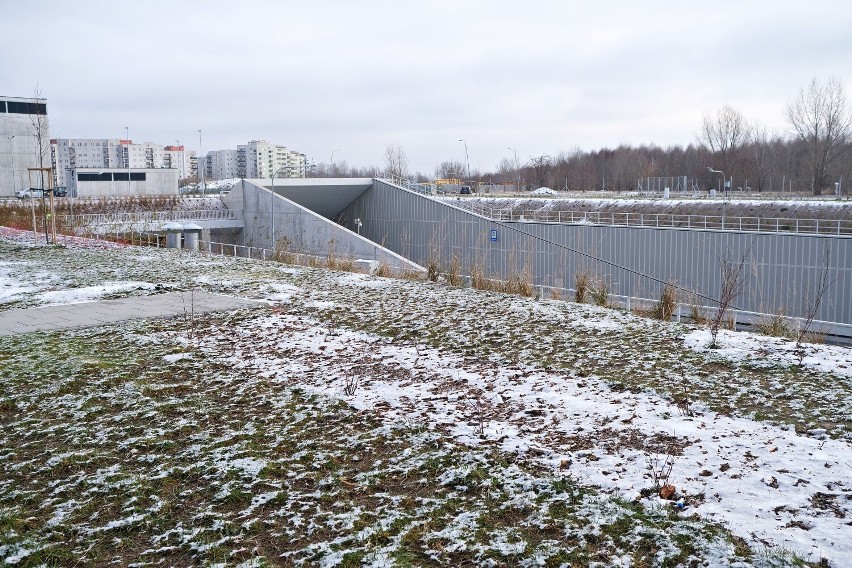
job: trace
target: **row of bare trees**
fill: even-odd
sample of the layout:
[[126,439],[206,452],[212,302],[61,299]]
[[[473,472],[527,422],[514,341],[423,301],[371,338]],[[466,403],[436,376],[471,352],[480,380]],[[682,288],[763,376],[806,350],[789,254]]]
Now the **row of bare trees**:
[[[540,186],[577,190],[607,190],[626,191],[637,189],[638,179],[653,176],[688,176],[698,190],[713,187],[721,180],[708,167],[723,171],[728,179],[733,178],[732,190],[749,188],[754,191],[833,193],[842,179],[849,181],[842,193],[849,195],[852,182],[852,104],[840,79],[832,78],[824,82],[813,80],[787,105],[786,118],[791,130],[788,134],[770,133],[764,126],[750,121],[733,107],[728,105],[705,115],[693,144],[663,148],[653,145],[636,147],[623,145],[616,148],[585,152],[578,149],[568,153],[530,157],[520,171],[527,187]],[[517,178],[517,165],[505,159],[496,173],[503,182]]]
[[[823,83],[814,79],[787,105],[786,116],[790,129],[787,133],[772,133],[758,123],[750,121],[734,107],[727,105],[706,114],[696,134],[696,140],[686,146],[626,145],[586,152],[578,148],[549,155],[530,156],[525,160],[504,158],[494,171],[477,171],[472,173],[473,179],[508,184],[520,183],[525,190],[542,186],[579,191],[636,191],[640,179],[650,177],[687,176],[691,189],[705,190],[721,183],[718,174],[708,171],[708,166],[724,172],[726,179],[733,179],[732,190],[742,189],[757,192],[833,193],[837,182],[845,195],[852,195],[852,104],[840,79],[830,78]],[[400,144],[389,144],[386,149],[383,167],[355,168],[343,162],[318,165],[316,173],[319,177],[367,177],[385,175],[422,181],[439,178],[466,178],[466,165],[456,160],[443,161],[427,174],[409,172],[407,155]]]

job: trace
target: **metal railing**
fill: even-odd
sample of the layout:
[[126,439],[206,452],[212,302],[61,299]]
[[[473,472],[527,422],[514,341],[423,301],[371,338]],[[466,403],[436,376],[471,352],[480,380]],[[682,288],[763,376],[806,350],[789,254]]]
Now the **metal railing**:
[[509,208],[493,208],[483,205],[471,203],[468,209],[496,221],[579,224],[666,228],[709,229],[754,232],[838,235],[852,235],[852,220],[844,219],[812,219],[756,217],[660,213],[580,211],[528,210],[520,210]]
[[194,220],[232,220],[239,221],[240,217],[232,210],[226,209],[213,209],[211,210],[174,210],[170,211],[124,212],[93,214],[58,215],[57,220],[68,225],[84,225],[88,226],[143,223]]

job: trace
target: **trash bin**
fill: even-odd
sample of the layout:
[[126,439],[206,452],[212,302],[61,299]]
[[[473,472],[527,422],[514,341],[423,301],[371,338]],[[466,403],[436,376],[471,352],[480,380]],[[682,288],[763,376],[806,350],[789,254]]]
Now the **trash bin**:
[[166,244],[167,248],[180,248],[181,240],[181,235],[184,227],[181,224],[172,222],[164,224],[163,229],[166,234]]
[[188,250],[197,251],[199,250],[199,243],[202,227],[192,223],[190,223],[183,226],[183,233],[184,239],[183,244],[183,248]]

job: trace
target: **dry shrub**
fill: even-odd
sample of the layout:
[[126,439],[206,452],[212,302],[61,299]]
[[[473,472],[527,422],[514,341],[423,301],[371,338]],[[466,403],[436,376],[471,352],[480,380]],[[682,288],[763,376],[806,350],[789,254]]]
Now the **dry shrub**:
[[535,291],[531,273],[524,270],[512,270],[507,281],[503,284],[503,291],[507,293],[516,294],[529,297],[533,296]]
[[377,268],[376,267],[375,275],[381,277],[392,277],[392,272],[389,266],[385,262],[380,262]]
[[586,271],[576,272],[575,279],[575,303],[585,303],[588,294],[590,289],[591,279],[590,274]]
[[821,331],[815,331],[811,330],[801,336],[800,343],[819,344],[825,344],[826,340],[826,333]]
[[460,259],[457,254],[453,254],[450,261],[449,270],[447,275],[448,283],[453,286],[458,287],[462,286],[461,265]]
[[273,258],[275,261],[287,264],[296,264],[296,254],[290,251],[291,242],[289,238],[285,237],[279,238],[274,245]]
[[355,271],[355,259],[349,255],[345,257],[339,257],[332,260],[334,264],[329,266],[329,268],[342,271],[351,272]]
[[440,274],[440,267],[437,258],[430,258],[427,264],[427,279],[433,282],[437,282],[439,278]]
[[328,249],[326,259],[326,267],[333,270],[350,271],[354,269],[355,260],[350,256],[342,257],[338,254],[335,239],[331,239],[328,244]]
[[404,269],[398,272],[398,277],[402,279],[416,281],[421,281],[426,274],[424,272],[417,270]]
[[472,268],[470,273],[471,285],[474,288],[480,290],[493,290],[493,285],[486,277],[483,269],[481,265],[475,264]]
[[652,312],[652,317],[662,321],[670,321],[677,307],[677,289],[673,283],[667,283],[663,288],[658,302],[655,306]]
[[787,337],[791,335],[792,331],[786,322],[785,309],[782,307],[772,314],[763,315],[757,324],[756,327],[759,332],[765,335],[777,337]]
[[604,307],[609,307],[609,302],[610,286],[608,281],[604,278],[596,283],[590,290],[590,294],[594,303],[599,306]]

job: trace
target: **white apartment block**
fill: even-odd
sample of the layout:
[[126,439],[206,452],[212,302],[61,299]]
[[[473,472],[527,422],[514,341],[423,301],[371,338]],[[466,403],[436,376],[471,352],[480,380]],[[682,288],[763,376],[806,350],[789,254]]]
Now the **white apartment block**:
[[235,178],[239,177],[238,172],[238,150],[219,150],[206,153],[206,157],[210,164],[210,176],[215,180],[219,180]]
[[194,175],[193,161],[194,151],[186,152],[183,146],[164,146],[152,143],[134,144],[132,140],[116,139],[53,139],[51,143],[51,159],[55,173],[55,182],[57,186],[68,186],[68,171],[79,168],[103,168],[152,169],[173,168],[179,170],[178,175],[182,178]]
[[163,162],[165,168],[173,168],[178,170],[179,179],[184,179],[190,177],[194,177],[197,173],[195,169],[196,165],[195,155],[196,151],[187,151],[183,145],[178,146],[165,146],[163,153]]
[[284,146],[272,144],[264,140],[255,140],[243,145],[238,145],[237,152],[237,177],[252,178],[268,178],[277,172],[276,177],[304,178],[306,174],[306,158],[304,154],[289,150]]
[[[0,196],[13,196],[16,190],[31,186],[42,187],[40,176],[33,176],[27,168],[50,167],[49,139],[46,99],[8,97],[0,96]],[[43,147],[39,150],[39,137],[43,143]],[[49,179],[44,181],[45,188],[49,183]],[[35,135],[41,129],[41,137]]]

